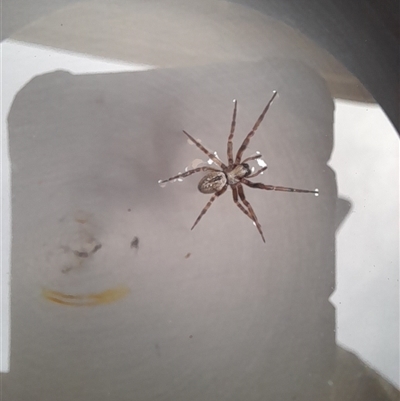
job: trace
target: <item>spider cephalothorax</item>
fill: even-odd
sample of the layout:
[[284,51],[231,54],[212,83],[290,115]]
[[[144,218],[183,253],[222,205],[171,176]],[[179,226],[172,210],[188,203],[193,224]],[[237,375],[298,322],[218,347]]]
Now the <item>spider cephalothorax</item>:
[[267,169],[266,165],[262,166],[259,170],[252,172],[247,162],[253,160],[259,159],[263,156],[259,153],[241,161],[242,156],[252,138],[277,94],[274,90],[272,97],[257,120],[253,127],[244,140],[238,151],[235,160],[233,157],[233,145],[232,141],[236,125],[237,101],[234,99],[234,108],[230,132],[227,145],[228,165],[226,165],[214,154],[209,151],[185,131],[183,131],[195,145],[211,159],[220,169],[209,167],[200,167],[192,169],[165,180],[159,180],[160,184],[180,178],[184,178],[198,172],[206,171],[208,172],[200,181],[198,185],[199,191],[205,194],[213,194],[210,200],[203,209],[193,225],[192,230],[207,211],[216,198],[223,194],[230,185],[234,202],[244,214],[246,214],[255,224],[264,242],[265,240],[262,230],[255,213],[252,207],[245,197],[242,183],[252,188],[279,191],[309,193],[318,194],[318,189],[312,190],[297,189],[287,187],[268,185],[261,183],[254,183],[247,179],[256,177]]

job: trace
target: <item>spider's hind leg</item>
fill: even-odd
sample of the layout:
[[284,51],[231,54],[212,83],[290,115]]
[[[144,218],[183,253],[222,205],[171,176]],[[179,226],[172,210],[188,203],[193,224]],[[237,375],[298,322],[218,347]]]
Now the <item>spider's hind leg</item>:
[[261,183],[254,183],[244,178],[243,178],[241,182],[246,185],[252,188],[253,188],[276,191],[292,192],[305,193],[314,193],[317,197],[319,193],[319,189],[311,190],[299,189],[295,188],[279,186],[269,185]]
[[243,203],[248,209],[248,211],[246,211],[244,207],[239,203],[237,197],[236,188],[232,187],[233,191],[234,202],[238,205],[238,206],[248,217],[252,219],[256,226],[261,236],[264,243],[266,242],[263,234],[261,226],[253,209],[249,202],[247,201],[245,197],[244,192],[242,185],[238,184],[237,187],[237,191],[241,200]]
[[220,171],[209,167],[199,167],[194,169],[193,169],[177,175],[172,177],[165,180],[159,180],[158,183],[161,184],[180,178],[184,178],[189,176],[195,173],[203,171]]
[[191,228],[192,231],[202,217],[208,210],[215,199],[224,193],[227,189],[228,185],[225,185],[221,190],[217,192],[211,197],[209,201],[206,205],[202,210]]

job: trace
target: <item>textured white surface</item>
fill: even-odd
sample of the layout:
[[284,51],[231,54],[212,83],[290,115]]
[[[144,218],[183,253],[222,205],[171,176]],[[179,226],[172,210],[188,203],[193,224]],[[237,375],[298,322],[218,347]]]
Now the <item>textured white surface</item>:
[[[16,94],[8,119],[12,169],[13,221],[12,272],[11,371],[3,379],[5,397],[22,399],[29,396],[52,400],[56,391],[62,399],[106,399],[110,389],[115,400],[134,392],[136,400],[152,399],[158,394],[169,394],[171,399],[196,400],[217,399],[265,399],[265,394],[286,399],[297,393],[308,399],[328,390],[336,347],[334,340],[334,310],[327,300],[333,290],[336,189],[335,177],[326,165],[332,144],[333,102],[322,79],[303,64],[272,59],[256,63],[224,64],[178,70],[159,70],[134,73],[74,75],[60,71],[36,76]],[[183,127],[202,139],[206,146],[224,156],[232,109],[230,100],[240,93],[240,113],[235,144],[244,137],[276,87],[281,95],[252,144],[264,154],[271,167],[266,181],[304,188],[317,186],[324,192],[318,199],[313,196],[245,191],[269,235],[265,245],[250,220],[236,209],[231,196],[221,197],[192,233],[190,226],[208,199],[196,191],[197,177],[162,189],[156,181],[169,176],[200,155],[198,149],[188,145],[180,131]],[[75,309],[48,296],[50,289],[74,297],[103,291],[125,283],[129,296],[110,304]],[[95,242],[103,247],[92,257],[79,257],[75,252],[90,252]],[[140,241],[137,253],[130,245],[134,236]]]
[[9,371],[10,315],[9,289],[10,271],[10,223],[11,219],[10,206],[10,166],[8,150],[8,134],[7,119],[10,108],[16,94],[35,76],[58,70],[64,70],[74,74],[88,74],[147,70],[153,67],[143,65],[122,63],[118,61],[112,61],[58,50],[19,42],[8,39],[1,43],[2,75],[1,79],[2,89],[1,134],[1,189],[2,193],[1,202],[1,304],[0,314],[1,318],[1,348],[0,371],[5,372]]
[[[340,195],[350,199],[353,204],[352,213],[341,226],[337,239],[337,290],[331,298],[337,309],[337,339],[340,344],[354,351],[372,367],[398,385],[398,327],[399,321],[398,296],[398,140],[386,118],[378,107],[336,102],[335,125],[335,148],[330,164],[336,171]],[[49,71],[62,69],[81,74],[86,73],[135,70],[146,68],[116,63],[110,63],[81,56],[62,53],[49,49],[29,46],[9,41],[2,43],[3,59],[2,161],[2,233],[9,234],[9,171],[7,147],[7,115],[15,95],[31,78]],[[9,265],[9,235],[2,235],[2,370],[8,371],[9,312],[8,289]]]

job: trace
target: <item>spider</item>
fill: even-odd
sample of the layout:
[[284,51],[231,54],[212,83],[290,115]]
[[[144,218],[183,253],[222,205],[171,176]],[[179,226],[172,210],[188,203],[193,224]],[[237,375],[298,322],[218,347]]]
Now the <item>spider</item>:
[[224,164],[217,156],[209,151],[184,130],[183,133],[204,153],[221,169],[209,167],[198,167],[164,180],[158,180],[159,184],[178,179],[187,177],[195,173],[206,171],[207,173],[200,181],[198,185],[198,189],[201,193],[208,194],[213,194],[208,202],[199,215],[190,230],[192,230],[208,210],[216,198],[224,194],[229,186],[231,186],[234,202],[242,212],[252,220],[265,243],[265,240],[261,226],[253,209],[249,202],[247,201],[244,193],[243,184],[249,187],[267,190],[291,192],[312,193],[318,196],[318,189],[312,190],[299,189],[280,186],[268,185],[261,183],[254,183],[248,179],[253,178],[264,172],[267,168],[266,164],[253,173],[247,162],[258,159],[262,157],[260,153],[246,158],[242,161],[242,156],[253,136],[263,120],[265,115],[277,94],[277,91],[273,91],[273,95],[257,120],[252,129],[248,134],[239,148],[235,158],[233,155],[233,139],[236,123],[237,105],[237,101],[234,99],[234,107],[230,133],[227,144],[228,165]]

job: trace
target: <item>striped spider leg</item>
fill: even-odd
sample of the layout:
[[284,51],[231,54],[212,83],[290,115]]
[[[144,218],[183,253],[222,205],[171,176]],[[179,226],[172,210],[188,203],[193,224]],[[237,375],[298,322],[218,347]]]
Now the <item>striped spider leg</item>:
[[263,156],[257,152],[257,154],[246,158],[242,161],[242,157],[256,131],[262,122],[277,93],[275,90],[272,96],[255,123],[252,129],[246,136],[238,150],[235,159],[233,153],[233,139],[236,125],[237,105],[237,101],[234,99],[234,108],[232,117],[230,133],[228,137],[227,150],[228,165],[224,164],[217,156],[208,150],[198,141],[185,131],[182,132],[205,154],[218,166],[218,168],[208,167],[198,167],[164,180],[159,181],[160,184],[180,178],[184,178],[199,172],[206,172],[206,174],[200,181],[198,185],[198,190],[205,194],[212,194],[210,199],[200,213],[193,225],[191,229],[195,227],[217,198],[225,193],[229,185],[232,191],[233,201],[244,214],[253,221],[263,241],[265,240],[262,229],[254,210],[249,202],[245,197],[243,185],[253,188],[276,191],[311,193],[318,195],[318,189],[312,190],[308,190],[269,185],[261,183],[254,183],[248,179],[253,178],[264,172],[268,168],[265,163],[261,164],[259,169],[253,172],[250,168],[248,162],[259,159]]
[[207,211],[216,198],[223,194],[227,190],[228,185],[223,171],[227,169],[227,166],[189,134],[185,131],[183,131],[196,146],[211,159],[215,163],[223,170],[219,170],[209,167],[200,167],[186,171],[185,173],[181,173],[168,179],[159,181],[159,185],[179,178],[184,178],[198,172],[208,171],[208,174],[201,179],[198,185],[199,191],[206,194],[213,193],[213,195],[202,210],[191,228],[192,231],[202,217]]

